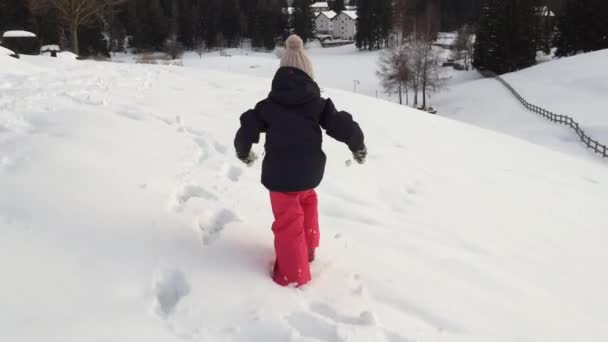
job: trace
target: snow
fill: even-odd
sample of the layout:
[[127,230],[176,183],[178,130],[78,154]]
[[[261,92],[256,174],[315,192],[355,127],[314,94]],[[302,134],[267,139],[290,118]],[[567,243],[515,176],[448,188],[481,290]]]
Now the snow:
[[535,9],[537,15],[541,17],[555,17],[555,13],[547,6],[537,6]]
[[0,54],[5,55],[13,55],[14,53],[13,51],[1,46],[0,47]]
[[351,19],[356,20],[358,16],[357,15],[357,11],[349,11],[348,10],[340,12],[346,15],[351,18]]
[[[340,47],[324,48],[315,43],[307,45],[307,50],[314,64],[315,76],[324,87],[336,88],[357,93],[384,98],[381,85],[376,75],[378,52],[358,51],[354,44]],[[206,54],[201,57],[194,53],[188,53],[183,56],[183,63],[185,67],[210,69],[259,77],[272,78],[279,64],[279,60],[275,54],[253,52],[248,50],[228,49],[226,53],[232,56],[230,58],[224,57],[217,52]],[[115,58],[119,61],[128,62],[132,60],[131,55]],[[355,89],[355,81],[359,82]]]
[[331,20],[332,19],[335,17],[336,17],[337,13],[333,11],[324,11],[320,13],[322,14],[327,17],[327,18]]
[[[546,62],[531,68],[503,76],[526,100],[555,113],[569,115],[579,122],[587,133],[604,144],[608,144],[608,116],[604,115],[608,104],[608,82],[608,50]],[[433,102],[440,115],[504,133],[556,150],[587,158],[600,164],[608,165],[607,161],[600,158],[591,150],[587,149],[574,132],[568,127],[550,122],[541,116],[526,110],[497,80],[485,79],[453,86],[445,93],[438,95]]]
[[[231,146],[239,115],[268,93],[270,79],[198,68],[121,64],[27,56],[22,61],[0,55],[0,267],[2,271],[0,326],[0,341],[334,341],[559,342],[608,340],[605,318],[608,314],[605,213],[608,196],[608,174],[603,166],[542,148],[517,139],[374,99],[328,88],[323,91],[341,108],[352,112],[365,131],[370,154],[367,165],[347,167],[348,148],[327,138],[324,146],[329,157],[326,178],[319,190],[322,244],[312,268],[314,281],[303,289],[279,288],[268,278],[273,255],[269,196],[259,183],[260,164],[248,169],[235,160]],[[232,68],[249,68],[251,61],[234,58]]]
[[4,32],[3,37],[6,38],[11,38],[32,37],[36,37],[36,35],[34,33],[26,31],[21,31],[15,30],[17,31],[8,31]]
[[458,37],[458,33],[454,32],[439,32],[438,35],[437,40],[433,43],[442,46],[450,46],[454,45],[455,42]]
[[314,9],[323,8],[329,8],[328,2],[314,2],[310,7]]
[[60,47],[57,45],[45,45],[41,47],[41,51],[54,51],[58,52],[60,51]]

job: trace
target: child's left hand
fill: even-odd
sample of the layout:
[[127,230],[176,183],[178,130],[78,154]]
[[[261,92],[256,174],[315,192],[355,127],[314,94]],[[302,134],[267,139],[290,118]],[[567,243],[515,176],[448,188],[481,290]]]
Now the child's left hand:
[[248,156],[246,157],[238,157],[239,159],[240,160],[249,167],[251,167],[258,158],[256,154],[254,152],[250,152]]

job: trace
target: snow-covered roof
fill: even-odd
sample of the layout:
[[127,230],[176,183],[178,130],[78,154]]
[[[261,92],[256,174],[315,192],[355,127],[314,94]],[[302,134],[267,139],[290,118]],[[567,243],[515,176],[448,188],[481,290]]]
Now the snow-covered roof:
[[16,54],[13,51],[1,46],[0,47],[0,54],[3,55],[11,55]]
[[555,17],[555,13],[547,6],[539,6],[535,8],[535,10],[538,16],[545,17]]
[[41,51],[60,51],[60,47],[57,45],[46,45],[41,47]]
[[342,11],[341,14],[344,14],[352,19],[357,19],[358,15],[357,17],[357,12],[355,11]]
[[332,19],[338,14],[336,12],[329,10],[331,11],[324,11],[319,14],[321,14],[325,16],[326,17],[331,20]]
[[3,38],[28,37],[36,37],[36,35],[34,33],[26,31],[7,31],[3,33]]
[[311,5],[311,8],[329,8],[328,2],[316,2]]

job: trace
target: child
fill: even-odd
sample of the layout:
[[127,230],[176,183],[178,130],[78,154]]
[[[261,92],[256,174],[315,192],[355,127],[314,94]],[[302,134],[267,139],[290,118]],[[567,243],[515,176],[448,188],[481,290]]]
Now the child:
[[319,86],[315,83],[312,65],[304,51],[302,39],[295,34],[287,39],[280,66],[274,78],[269,96],[257,104],[255,108],[244,113],[240,118],[241,126],[236,135],[235,146],[238,158],[250,167],[257,158],[251,151],[252,144],[259,142],[260,133],[266,133],[265,156],[262,167],[262,183],[270,192],[270,199],[275,221],[272,228],[275,238],[276,259],[272,279],[281,286],[293,284],[300,287],[311,280],[309,265],[315,258],[315,250],[319,245],[319,231],[316,194],[314,189],[320,184],[324,173],[326,157],[322,149],[322,126],[332,138],[347,144],[357,162],[363,165],[367,154],[362,131],[349,113],[337,111],[332,101],[321,97]]

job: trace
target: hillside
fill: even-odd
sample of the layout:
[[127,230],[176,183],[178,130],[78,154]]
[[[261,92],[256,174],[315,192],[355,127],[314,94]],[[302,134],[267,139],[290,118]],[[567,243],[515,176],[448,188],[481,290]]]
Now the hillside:
[[329,158],[325,182],[319,187],[322,243],[313,267],[314,282],[302,289],[280,288],[268,278],[273,256],[269,196],[259,183],[260,165],[245,169],[234,157],[231,145],[239,114],[267,94],[270,80],[202,69],[90,62],[24,56],[19,62],[0,55],[0,269],[2,273],[0,296],[0,341],[334,341],[559,342],[608,340],[605,319],[608,315],[605,212],[608,195],[608,175],[604,166],[567,156],[508,136],[343,91],[325,89],[339,107],[352,112],[365,131],[371,155],[366,165],[348,167],[349,151],[343,146],[326,138],[325,148]]
[[[587,133],[604,144],[608,144],[608,116],[605,111],[608,106],[608,50],[555,60],[513,73],[504,75],[504,79],[512,85],[528,101],[551,111],[571,116],[581,124]],[[517,102],[504,87],[494,80],[479,80],[452,86],[446,93],[438,95],[433,103],[438,110],[440,115],[518,137],[555,150],[568,153],[607,165],[608,164],[583,145],[571,129],[552,123],[537,115],[528,111]]]

